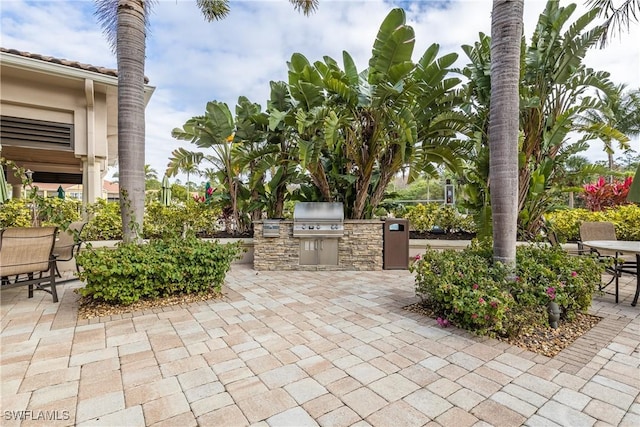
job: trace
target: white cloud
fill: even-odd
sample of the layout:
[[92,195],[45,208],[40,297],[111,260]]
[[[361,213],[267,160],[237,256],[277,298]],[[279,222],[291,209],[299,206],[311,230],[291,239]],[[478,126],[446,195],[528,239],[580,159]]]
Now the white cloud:
[[[459,66],[467,62],[460,48],[461,44],[474,44],[480,31],[490,34],[491,2],[484,0],[430,1],[339,1],[321,0],[319,11],[308,17],[294,11],[287,0],[231,1],[231,14],[222,21],[206,23],[193,0],[164,0],[157,3],[151,18],[151,30],[147,42],[146,74],[156,90],[147,108],[147,131],[146,161],[161,174],[165,170],[171,151],[179,146],[189,146],[170,137],[171,130],[182,125],[188,119],[203,112],[207,101],[216,100],[228,103],[232,111],[240,94],[264,106],[269,94],[269,80],[287,80],[287,62],[293,52],[300,52],[313,62],[328,54],[341,63],[343,50],[347,50],[354,58],[360,71],[366,67],[378,28],[390,9],[399,3],[406,8],[408,21],[416,31],[416,59],[432,42],[441,44],[441,53],[456,52],[460,54]],[[93,14],[93,1],[43,1],[1,0],[1,46],[115,68],[115,58]],[[630,34],[614,39],[606,49],[591,51],[585,60],[592,68],[609,70],[614,81],[640,87],[640,50],[637,44],[640,34],[640,25],[636,25]],[[530,35],[545,4],[543,0],[526,0],[525,5],[525,34]],[[588,154],[593,159],[605,158],[601,147],[593,147]],[[586,10],[580,1],[577,13]]]

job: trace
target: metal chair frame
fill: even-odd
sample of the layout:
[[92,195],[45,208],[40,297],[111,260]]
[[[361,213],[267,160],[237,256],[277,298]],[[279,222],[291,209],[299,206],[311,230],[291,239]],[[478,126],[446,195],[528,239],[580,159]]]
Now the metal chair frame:
[[[623,259],[623,252],[611,251],[601,251],[591,248],[588,252],[596,254],[599,258],[605,260],[610,258],[613,262],[613,267],[607,267],[606,271],[612,274],[612,278],[605,284],[600,283],[598,290],[603,291],[610,285],[615,282],[615,302],[618,303],[619,297],[619,279],[623,273],[636,275],[638,266],[636,261]],[[586,250],[582,242],[592,240],[617,240],[614,223],[608,222],[583,222],[580,226],[580,242],[578,242],[579,251],[584,254]]]
[[20,286],[28,286],[28,297],[32,299],[34,288],[50,293],[54,302],[58,302],[56,287],[56,261],[53,251],[57,229],[57,227],[33,227],[19,228],[15,227],[0,230],[0,287],[4,289]]

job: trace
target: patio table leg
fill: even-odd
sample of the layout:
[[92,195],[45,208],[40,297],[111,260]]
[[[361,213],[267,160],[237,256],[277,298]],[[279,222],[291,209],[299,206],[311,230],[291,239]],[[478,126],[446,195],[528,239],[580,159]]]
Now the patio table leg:
[[56,287],[56,271],[57,267],[55,258],[51,261],[50,274],[51,280],[50,285],[51,293],[53,298],[53,302],[58,302],[58,297]]
[[640,291],[640,254],[636,254],[636,290],[633,301],[631,305],[635,307],[637,303],[639,297]]

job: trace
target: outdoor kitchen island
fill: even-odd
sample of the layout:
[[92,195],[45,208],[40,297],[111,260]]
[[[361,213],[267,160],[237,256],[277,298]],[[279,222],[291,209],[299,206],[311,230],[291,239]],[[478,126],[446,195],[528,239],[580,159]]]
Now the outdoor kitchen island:
[[383,270],[383,222],[379,220],[344,220],[341,203],[297,203],[293,220],[264,220],[254,222],[254,270],[342,271],[347,270],[364,271]]

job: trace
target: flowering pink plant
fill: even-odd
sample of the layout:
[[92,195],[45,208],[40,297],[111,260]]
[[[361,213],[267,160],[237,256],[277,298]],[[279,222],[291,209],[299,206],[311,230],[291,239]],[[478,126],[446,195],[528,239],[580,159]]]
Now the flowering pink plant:
[[443,328],[449,327],[450,323],[446,318],[438,317],[436,320],[439,326]]
[[413,272],[420,267],[419,266],[421,260],[421,256],[422,255],[418,254],[413,257],[410,258],[409,271]]
[[553,287],[549,287],[546,289],[546,293],[550,300],[554,300],[556,297],[556,289]]

